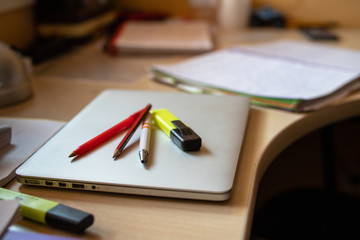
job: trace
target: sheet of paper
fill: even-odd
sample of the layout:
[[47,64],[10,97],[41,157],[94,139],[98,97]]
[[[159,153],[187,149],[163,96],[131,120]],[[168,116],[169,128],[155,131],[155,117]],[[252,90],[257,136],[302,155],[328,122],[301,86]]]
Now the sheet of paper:
[[29,157],[52,136],[64,125],[64,122],[54,121],[50,120],[36,119],[8,118],[0,117],[0,126],[3,125],[10,126],[12,131],[11,143],[0,150],[0,186],[3,186],[16,176],[14,170]]
[[[332,50],[331,48],[318,50],[317,46],[308,44],[304,47],[302,44],[293,42],[290,45],[285,42],[277,42],[273,44],[260,45],[251,47],[236,47],[205,54],[177,64],[163,66],[155,66],[156,69],[181,79],[186,80],[207,86],[259,96],[280,98],[297,99],[311,99],[326,95],[334,91],[345,84],[354,79],[360,74],[360,69],[354,69],[354,67],[346,67],[346,64],[335,66],[324,61],[320,57],[315,61],[311,61],[311,55],[315,50],[328,52]],[[326,55],[338,55],[341,53],[343,58],[347,57],[348,52],[341,52],[334,50],[337,53],[329,53]],[[360,57],[360,52],[351,52],[349,59]],[[303,53],[296,55],[298,46],[302,48]],[[290,52],[289,49],[295,49]]]
[[360,71],[360,51],[349,49],[336,47],[329,45],[311,43],[307,43],[287,40],[283,40],[265,44],[259,44],[247,46],[242,47],[253,51],[280,57],[294,59],[315,64],[319,64],[338,67],[347,68]]

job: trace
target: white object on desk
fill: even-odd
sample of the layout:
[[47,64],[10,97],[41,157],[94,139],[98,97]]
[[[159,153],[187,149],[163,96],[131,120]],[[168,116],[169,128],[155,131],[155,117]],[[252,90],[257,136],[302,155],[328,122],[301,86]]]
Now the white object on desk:
[[151,122],[151,114],[149,113],[146,117],[142,124],[140,139],[139,148],[139,157],[141,162],[145,164],[147,163],[149,153],[150,141],[151,127],[152,129]]
[[[154,69],[178,78],[191,81],[202,84],[235,91],[252,95],[268,97],[293,99],[297,98],[302,99],[310,99],[326,95],[352,80],[360,73],[360,69],[356,70],[350,68],[329,66],[324,62],[323,64],[313,63],[309,60],[303,62],[299,60],[288,57],[284,57],[280,55],[280,45],[278,54],[268,54],[264,49],[271,51],[272,45],[260,45],[256,52],[256,46],[251,48],[247,47],[242,48],[238,47],[222,50],[199,56],[177,64],[167,65],[160,65],[154,66]],[[312,45],[308,50],[315,49],[314,51],[318,48]],[[293,48],[303,45],[294,43]],[[357,53],[359,61],[360,59],[360,53]],[[283,49],[285,52],[288,48]]]
[[[182,93],[143,91],[109,90],[101,94],[75,117],[16,171],[18,181],[33,185],[88,190],[158,196],[220,201],[230,197],[246,126],[249,109],[249,99],[241,96],[193,95]],[[142,166],[138,156],[138,141],[141,128],[135,133],[127,145],[119,159],[115,161],[111,158],[114,150],[123,136],[114,137],[92,151],[73,161],[67,157],[76,147],[116,124],[143,107],[145,103],[152,103],[153,109],[166,108],[186,123],[202,138],[202,146],[199,151],[185,152],[175,145],[168,136],[158,129],[153,128],[151,136],[150,154],[146,169]]]
[[125,23],[111,41],[111,48],[113,48],[119,52],[151,52],[155,53],[164,52],[201,52],[208,51],[213,49],[213,45],[210,28],[208,23],[201,21],[130,21]]
[[31,97],[33,93],[31,84],[30,80],[31,74],[31,65],[29,59],[21,57],[19,53],[14,51],[7,45],[1,42],[0,43],[0,107],[7,106],[22,101]]
[[64,125],[64,122],[54,121],[50,120],[34,119],[10,118],[0,117],[0,125],[6,125],[11,127],[12,131],[11,144],[0,150],[0,187],[3,186],[15,177],[15,169],[27,159],[55,133]]
[[[317,107],[324,106],[336,97],[345,95],[359,87],[359,83],[360,68],[357,64],[360,60],[360,51],[352,51],[345,49],[325,47],[313,44],[285,41],[247,46],[240,46],[201,55],[179,63],[168,65],[155,65],[151,70],[187,83],[245,94],[253,97],[297,100],[309,103],[309,105],[305,105],[307,110],[313,110]],[[341,94],[335,94],[338,89],[342,90]],[[334,98],[321,99],[329,96]]]

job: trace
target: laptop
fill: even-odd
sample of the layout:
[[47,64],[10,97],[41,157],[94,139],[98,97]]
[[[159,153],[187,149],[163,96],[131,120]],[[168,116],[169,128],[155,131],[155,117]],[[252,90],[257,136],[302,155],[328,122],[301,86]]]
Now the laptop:
[[[218,201],[226,200],[230,198],[248,117],[250,103],[249,98],[240,96],[191,95],[186,93],[108,89],[104,91],[91,102],[25,162],[16,171],[17,181],[23,184],[46,187],[143,195],[178,198]],[[139,159],[138,150],[141,126],[134,134],[126,146],[120,157],[114,160],[112,156],[116,148],[126,133],[125,131],[105,142],[91,151],[73,160],[69,156],[77,147],[103,132],[134,113],[145,107],[148,103],[152,103],[152,109],[166,109],[197,133],[202,139],[201,149],[197,151],[184,151],[174,144],[168,136],[155,125],[152,129],[150,138],[149,159],[145,166]]]

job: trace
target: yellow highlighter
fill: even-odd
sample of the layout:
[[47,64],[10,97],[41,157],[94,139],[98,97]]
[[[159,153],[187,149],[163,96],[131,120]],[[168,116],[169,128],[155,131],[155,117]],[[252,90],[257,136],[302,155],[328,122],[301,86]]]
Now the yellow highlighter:
[[74,232],[82,232],[93,223],[94,219],[93,215],[58,203],[53,201],[48,200],[25,194],[9,190],[4,188],[0,188],[0,199],[4,200],[19,199],[20,205],[20,212],[23,217],[55,227]]
[[185,151],[192,151],[199,150],[201,146],[202,142],[201,138],[189,127],[187,126],[175,116],[170,112],[166,109],[158,109],[150,111],[152,115],[154,121],[157,125],[172,141],[176,145],[181,149]]

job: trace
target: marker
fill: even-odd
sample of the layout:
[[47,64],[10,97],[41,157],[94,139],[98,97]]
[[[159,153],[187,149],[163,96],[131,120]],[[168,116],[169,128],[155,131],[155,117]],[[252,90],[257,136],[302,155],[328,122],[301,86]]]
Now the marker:
[[140,137],[139,150],[139,155],[140,161],[144,164],[147,162],[149,154],[150,141],[151,127],[151,114],[148,114],[145,119],[142,126],[142,129]]
[[52,226],[58,228],[74,232],[82,232],[88,227],[93,224],[94,220],[93,215],[74,208],[63,205],[56,202],[21,193],[9,190],[4,188],[0,188],[0,199],[4,200],[19,199],[20,201],[20,212],[23,217]]
[[192,129],[187,126],[169,111],[165,109],[158,109],[150,111],[152,115],[155,122],[162,131],[181,149],[185,151],[190,151],[199,150],[201,146],[201,139]]

